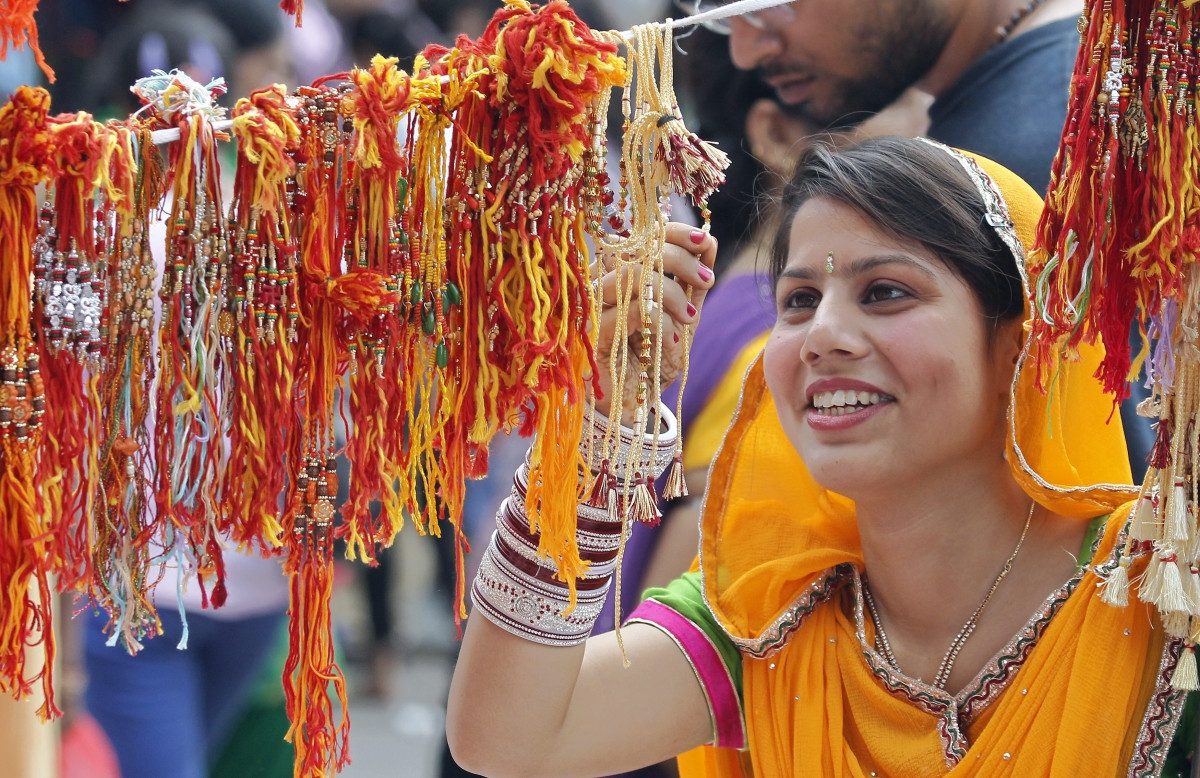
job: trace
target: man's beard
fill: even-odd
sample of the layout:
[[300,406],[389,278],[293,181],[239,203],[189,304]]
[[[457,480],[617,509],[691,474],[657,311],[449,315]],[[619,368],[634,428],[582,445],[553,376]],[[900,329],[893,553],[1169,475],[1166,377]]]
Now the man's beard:
[[[817,73],[818,77],[834,85],[831,98],[823,105],[815,105],[812,100],[781,106],[786,115],[806,121],[824,130],[838,130],[856,126],[896,101],[904,91],[918,82],[931,68],[942,52],[950,33],[949,21],[939,18],[926,0],[904,0],[893,8],[892,23],[882,25],[873,35],[864,31],[861,50],[855,53],[855,58],[868,64],[867,77],[839,78]],[[802,68],[775,61],[757,69],[763,79],[792,72],[812,73]]]

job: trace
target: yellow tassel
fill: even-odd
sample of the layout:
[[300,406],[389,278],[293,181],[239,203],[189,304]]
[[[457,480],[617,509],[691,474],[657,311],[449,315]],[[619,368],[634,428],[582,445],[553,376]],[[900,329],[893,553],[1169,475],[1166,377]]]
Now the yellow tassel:
[[1157,527],[1154,515],[1155,511],[1156,493],[1144,493],[1139,497],[1137,506],[1134,512],[1130,530],[1130,537],[1139,541],[1158,539]]
[[1132,561],[1129,556],[1122,555],[1117,566],[1103,583],[1099,584],[1102,589],[1101,598],[1106,604],[1116,607],[1124,607],[1128,605],[1129,582],[1128,568]]
[[1188,644],[1183,649],[1177,662],[1171,681],[1172,688],[1183,691],[1194,691],[1200,688],[1200,676],[1198,676],[1194,645]]

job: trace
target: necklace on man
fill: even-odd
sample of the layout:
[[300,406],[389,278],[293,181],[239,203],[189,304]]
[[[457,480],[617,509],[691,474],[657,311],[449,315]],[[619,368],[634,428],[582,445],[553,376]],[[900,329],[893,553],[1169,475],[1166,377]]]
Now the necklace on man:
[[[1020,536],[1015,547],[987,593],[966,622],[955,636],[943,657],[933,680],[930,685],[939,689],[944,689],[959,653],[976,628],[980,617],[1000,584],[1010,571],[1027,535],[1036,503],[1032,502],[1030,507]],[[875,648],[895,671],[902,673],[882,624],[874,598],[865,579],[862,586],[864,600],[875,628]]]
[[1023,6],[1014,12],[1006,24],[996,28],[996,32],[997,36],[993,44],[993,48],[1002,44],[1007,41],[1017,26],[1038,8],[1046,2],[1046,0],[1029,0]]

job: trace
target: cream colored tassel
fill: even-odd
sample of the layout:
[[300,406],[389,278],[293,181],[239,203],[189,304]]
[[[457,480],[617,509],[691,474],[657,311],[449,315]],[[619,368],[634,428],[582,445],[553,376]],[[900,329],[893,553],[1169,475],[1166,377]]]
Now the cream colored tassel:
[[1166,519],[1164,531],[1164,538],[1178,547],[1186,544],[1191,535],[1186,491],[1184,483],[1184,479],[1176,477],[1173,482],[1170,501],[1166,511]]
[[1190,631],[1190,617],[1186,612],[1180,611],[1173,611],[1165,615],[1162,620],[1164,630],[1171,636],[1180,639],[1188,639]]
[[1131,556],[1121,555],[1118,565],[1109,575],[1107,580],[1098,584],[1102,589],[1101,598],[1106,604],[1116,607],[1124,607],[1128,605],[1129,583],[1129,566],[1132,561]]
[[1158,598],[1155,603],[1161,612],[1169,613],[1175,611],[1187,611],[1187,600],[1184,594],[1181,575],[1176,555],[1172,553],[1164,557],[1160,557],[1159,562],[1161,568],[1161,585]]
[[1172,688],[1183,691],[1194,691],[1200,688],[1200,677],[1197,672],[1197,665],[1194,646],[1188,642],[1184,647],[1177,662],[1171,681]]
[[1130,529],[1130,537],[1138,541],[1155,540],[1159,539],[1155,515],[1156,493],[1144,493],[1139,496]]

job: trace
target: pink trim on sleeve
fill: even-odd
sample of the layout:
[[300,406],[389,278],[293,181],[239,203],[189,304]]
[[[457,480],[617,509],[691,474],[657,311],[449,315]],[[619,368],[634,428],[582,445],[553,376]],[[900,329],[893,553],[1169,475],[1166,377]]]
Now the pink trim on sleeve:
[[709,637],[699,627],[675,610],[655,600],[644,600],[631,614],[628,623],[639,622],[655,626],[671,637],[687,658],[706,695],[713,723],[714,737],[712,745],[725,748],[746,749],[746,735],[740,700],[729,671]]

